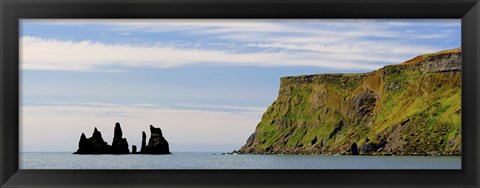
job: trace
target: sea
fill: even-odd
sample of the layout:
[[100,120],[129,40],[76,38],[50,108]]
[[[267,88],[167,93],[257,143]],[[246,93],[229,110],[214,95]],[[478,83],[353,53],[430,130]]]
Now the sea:
[[457,156],[360,156],[338,155],[269,155],[225,154],[221,152],[174,152],[170,155],[145,155],[137,154],[115,155],[76,155],[69,152],[26,152],[20,153],[19,166],[20,169],[461,169],[461,157]]

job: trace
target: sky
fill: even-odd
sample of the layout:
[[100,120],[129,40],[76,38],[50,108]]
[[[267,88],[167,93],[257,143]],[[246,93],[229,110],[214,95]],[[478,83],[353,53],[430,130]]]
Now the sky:
[[402,63],[418,55],[461,47],[461,21],[457,19],[378,19],[374,20],[326,19],[223,20],[215,19],[150,19],[140,20],[117,19],[113,20],[33,19],[23,19],[20,26],[21,105],[20,150],[26,152],[76,151],[81,132],[90,137],[95,126],[102,132],[104,140],[111,144],[115,121],[120,123],[130,146],[141,144],[141,132],[145,131],[149,137],[149,125],[159,126],[170,145],[170,151],[232,151],[240,148],[255,129],[263,113],[276,98],[281,77],[310,74],[335,73],[356,73],[373,71],[386,65]]

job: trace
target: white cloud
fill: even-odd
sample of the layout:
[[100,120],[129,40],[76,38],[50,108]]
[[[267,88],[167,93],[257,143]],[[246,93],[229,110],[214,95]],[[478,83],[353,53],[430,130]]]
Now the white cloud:
[[[118,31],[162,32],[172,31],[176,32],[187,33],[191,35],[201,35],[208,34],[213,35],[218,38],[228,39],[239,42],[268,42],[291,42],[295,43],[330,42],[367,37],[380,37],[396,39],[432,39],[445,37],[445,33],[429,33],[423,34],[403,32],[401,28],[409,26],[423,27],[427,26],[432,27],[459,27],[461,22],[457,19],[403,20],[379,20],[357,19],[288,19],[278,20],[258,19],[254,21],[246,19],[212,19],[208,20],[174,19],[161,19],[157,20],[99,20],[90,22],[79,20],[72,23],[109,25],[113,26],[113,30]],[[295,37],[287,37],[292,34]],[[67,23],[67,21],[57,23]]]
[[[90,20],[84,19],[36,19],[34,20],[22,20],[23,23],[37,23],[55,25],[73,25],[77,26],[88,25],[105,25],[112,26],[112,31],[131,31],[154,32],[178,31],[193,34],[213,34],[222,36],[232,34],[248,35],[262,33],[278,33],[301,34],[298,38],[311,38],[323,35],[327,39],[332,36],[341,37],[362,37],[367,36],[388,37],[401,39],[410,38],[435,38],[444,36],[442,35],[432,35],[431,33],[420,35],[409,35],[401,34],[400,30],[394,29],[409,26],[459,27],[461,24],[459,19],[417,19],[413,20],[397,19],[297,19],[283,19],[279,20],[257,19],[253,21],[248,19],[142,19],[94,19]],[[268,38],[255,38],[258,40],[268,40]],[[322,28],[318,30],[318,25]],[[248,38],[238,37],[244,39]]]
[[167,68],[192,64],[217,63],[224,65],[276,66],[311,66],[344,69],[355,69],[366,70],[379,68],[379,64],[372,64],[371,60],[388,62],[392,63],[398,61],[398,59],[380,59],[376,58],[370,59],[365,56],[357,59],[354,54],[347,56],[340,54],[323,54],[308,52],[299,53],[297,52],[270,52],[264,51],[245,53],[223,51],[219,50],[191,49],[177,48],[169,46],[136,46],[121,44],[107,44],[88,41],[75,42],[71,41],[52,40],[26,36],[21,38],[21,64],[23,69],[44,70],[94,71],[105,71],[99,68],[104,66],[139,67]]
[[[373,70],[387,64],[400,63],[422,53],[429,53],[442,50],[439,46],[423,45],[417,41],[446,38],[451,37],[451,28],[460,27],[460,20],[389,20],[345,19],[269,20],[245,20],[217,19],[203,20],[181,19],[131,20],[127,19],[117,20],[102,19],[84,20],[44,19],[46,20],[22,20],[22,24],[37,23],[41,24],[86,26],[97,25],[105,27],[100,34],[115,33],[122,35],[135,35],[140,36],[144,33],[154,33],[173,32],[188,36],[200,37],[212,43],[195,43],[195,41],[177,41],[168,45],[164,44],[146,46],[123,44],[111,44],[88,41],[73,41],[49,39],[25,36],[21,40],[23,69],[49,70],[92,71],[118,71],[115,66],[124,67],[140,67],[167,68],[191,64],[218,63],[224,65],[275,66],[311,66],[344,69]],[[411,32],[412,26],[416,28],[433,27],[442,27],[439,31],[425,33]],[[217,50],[202,48],[214,44],[228,44],[225,49],[217,48]],[[254,47],[261,49],[254,52],[239,52],[243,49]],[[109,65],[109,70],[99,68]],[[371,40],[372,37],[386,40]]]
[[141,145],[141,132],[145,131],[149,138],[149,124],[161,128],[164,135],[171,145],[171,150],[175,150],[175,146],[198,144],[208,144],[233,145],[239,147],[244,144],[248,137],[254,130],[266,108],[250,107],[217,106],[220,108],[230,108],[243,109],[244,111],[236,112],[177,109],[146,104],[134,105],[126,105],[97,103],[75,104],[65,104],[30,106],[23,106],[21,113],[20,139],[22,150],[32,151],[37,147],[43,147],[47,146],[52,150],[60,150],[66,148],[72,152],[76,150],[81,133],[85,133],[87,137],[91,136],[94,126],[102,133],[104,140],[111,144],[115,122],[120,121],[124,134],[130,145]]
[[265,107],[239,106],[219,105],[207,105],[189,104],[181,104],[177,105],[174,105],[178,107],[183,107],[197,109],[203,109],[216,111],[220,110],[229,111],[227,110],[232,110],[236,112],[241,112],[244,114],[246,114],[257,115],[266,110]]
[[392,19],[394,20],[389,20],[382,22],[389,26],[427,26],[446,27],[460,27],[461,23],[460,19],[426,19],[428,20],[420,19],[409,20],[401,19]]

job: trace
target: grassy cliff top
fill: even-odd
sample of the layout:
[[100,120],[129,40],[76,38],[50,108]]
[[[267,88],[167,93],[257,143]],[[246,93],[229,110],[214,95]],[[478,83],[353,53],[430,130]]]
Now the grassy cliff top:
[[410,66],[415,65],[429,58],[430,57],[443,55],[456,53],[461,52],[461,48],[454,48],[456,49],[445,50],[434,53],[424,54],[416,56],[416,57],[399,64],[387,65],[379,69],[375,70],[371,72],[361,73],[341,73],[319,74],[306,75],[294,76],[281,77],[281,83],[289,83],[293,82],[298,83],[306,83],[311,82],[315,80],[322,79],[341,79],[342,77],[347,78],[361,78],[371,74],[375,74],[377,72],[381,70],[389,67],[406,66]]
[[457,48],[449,50],[445,50],[438,52],[434,53],[424,54],[417,56],[414,58],[407,61],[401,64],[407,65],[414,64],[426,59],[429,57],[438,55],[442,55],[447,54],[461,52],[461,48]]

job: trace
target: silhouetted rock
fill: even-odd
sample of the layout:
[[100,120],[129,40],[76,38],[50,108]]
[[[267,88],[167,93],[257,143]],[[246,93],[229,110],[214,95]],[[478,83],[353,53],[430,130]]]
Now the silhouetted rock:
[[119,123],[117,122],[115,126],[114,132],[114,136],[112,144],[112,153],[115,154],[129,154],[130,152],[128,147],[128,143],[126,139],[127,138],[122,138],[123,133]]
[[[101,134],[95,126],[94,131],[91,137],[87,139],[84,133],[82,133],[79,143],[79,149],[73,154],[130,154],[129,147],[128,143],[126,138],[123,138],[123,133],[119,123],[117,122],[115,125],[112,146],[108,145],[108,143],[104,141]],[[137,152],[137,147],[134,145],[132,145],[132,154],[170,154],[169,145],[167,141],[163,136],[160,128],[156,128],[150,125],[151,136],[147,146],[146,141],[146,135],[144,131],[142,133],[142,144],[140,152]]]
[[79,143],[79,149],[73,154],[106,154],[111,153],[111,146],[108,145],[103,139],[101,133],[97,130],[96,126],[93,133],[91,137],[87,139],[84,133],[82,133]]
[[132,145],[132,154],[137,154],[137,149],[136,145]]
[[87,148],[91,148],[94,146],[91,143],[86,137],[84,133],[83,132],[80,138],[79,145],[79,150],[78,148],[77,152],[84,152],[84,150],[90,150]]
[[151,125],[150,126],[150,130],[151,134],[148,145],[147,144],[142,152],[144,154],[171,154],[169,150],[169,145],[167,141],[163,136],[160,128],[156,128]]
[[145,151],[146,143],[146,135],[144,131],[142,131],[142,143],[140,153],[143,153]]

